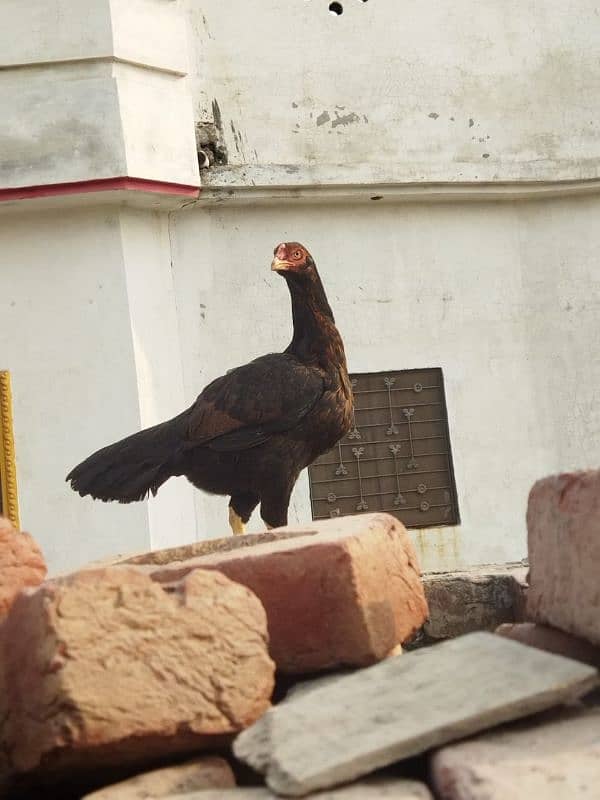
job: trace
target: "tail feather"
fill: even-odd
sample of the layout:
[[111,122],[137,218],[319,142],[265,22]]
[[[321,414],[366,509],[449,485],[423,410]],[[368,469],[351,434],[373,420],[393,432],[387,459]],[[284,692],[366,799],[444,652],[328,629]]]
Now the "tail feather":
[[89,495],[95,499],[128,503],[145,499],[151,491],[154,496],[161,485],[171,476],[181,474],[178,470],[178,461],[183,448],[181,416],[139,432],[97,451],[72,470],[65,479],[71,484],[71,488],[82,496]]

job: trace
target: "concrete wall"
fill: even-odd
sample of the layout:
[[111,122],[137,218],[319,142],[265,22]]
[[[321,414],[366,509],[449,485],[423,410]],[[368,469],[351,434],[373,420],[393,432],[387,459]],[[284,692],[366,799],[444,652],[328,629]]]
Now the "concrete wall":
[[[79,0],[5,0],[0,40],[0,366],[12,371],[22,523],[37,535],[55,572],[96,558],[227,533],[226,500],[194,493],[181,479],[163,488],[155,501],[131,507],[97,504],[72,494],[62,480],[68,469],[94,449],[183,409],[212,377],[261,353],[286,346],[291,328],[286,286],[267,269],[274,243],[298,238],[314,250],[356,372],[441,365],[444,371],[462,525],[414,534],[427,570],[521,558],[525,551],[524,512],[528,488],[543,473],[598,463],[600,418],[597,406],[598,214],[600,199],[600,63],[597,57],[600,17],[593,0],[475,2],[445,0],[427,8],[413,0],[346,0],[342,17],[328,15],[327,0],[231,0],[90,0],[83,14]],[[193,125],[216,123],[229,163],[202,171],[203,195],[195,202],[199,180]],[[292,520],[310,519],[306,475],[292,499]]]
[[[451,437],[462,525],[413,534],[427,569],[452,569],[469,564],[518,560],[526,555],[525,514],[528,490],[536,478],[555,471],[595,465],[600,457],[600,410],[596,401],[600,379],[599,350],[600,275],[598,264],[600,198],[536,202],[358,205],[199,209],[180,212],[172,224],[173,262],[181,325],[186,392],[190,401],[201,386],[224,371],[265,352],[283,349],[290,338],[291,322],[288,295],[284,282],[268,270],[272,248],[279,240],[297,239],[308,245],[316,259],[345,342],[350,370],[360,372],[440,366],[444,372]],[[197,495],[200,535],[227,533],[225,500]],[[305,522],[311,519],[306,474],[302,475],[293,499],[290,519]],[[261,529],[260,520],[254,519],[253,530]]]
[[212,100],[217,99],[232,166],[246,165],[246,178],[261,180],[268,165],[280,181],[338,182],[348,180],[424,182],[432,181],[549,180],[597,177],[600,160],[600,67],[597,56],[600,22],[596,0],[502,0],[480,3],[470,0],[443,0],[425,5],[417,0],[346,1],[344,14],[338,18],[327,13],[328,0],[264,0],[260,3],[184,0],[190,21],[191,86],[197,118],[210,111]]
[[3,5],[0,32],[0,96],[0,190],[89,181],[127,176],[145,180],[198,186],[198,171],[191,101],[184,78],[187,68],[186,21],[177,2],[170,0],[52,0],[31,0],[27,3],[9,0]]
[[100,504],[78,498],[63,482],[68,469],[99,447],[180,411],[183,395],[175,302],[172,290],[167,217],[155,209],[172,209],[198,194],[199,179],[191,99],[187,89],[186,18],[175,0],[34,0],[24,3],[6,0],[0,28],[0,326],[0,363],[12,372],[18,477],[22,523],[38,537],[53,573],[114,553],[165,546],[195,539],[196,528],[191,490],[180,482],[167,487],[156,500],[130,507]]
[[[136,209],[123,209],[119,215],[124,267],[128,299],[128,310],[135,361],[137,394],[139,401],[141,427],[148,427],[170,418],[183,410],[187,404],[184,391],[179,319],[173,281],[168,219],[167,214],[157,213],[152,214]],[[184,478],[170,480],[161,490],[157,498],[150,498],[147,503],[149,516],[149,547],[156,549],[197,540],[197,530],[192,487]],[[130,542],[126,541],[121,545],[131,550]]]
[[53,573],[113,554],[158,548],[196,540],[196,527],[191,487],[183,480],[172,480],[154,500],[132,505],[106,504],[78,497],[63,481],[70,468],[99,448],[133,432],[168,418],[184,408],[178,325],[171,276],[167,216],[128,209],[95,208],[90,210],[10,215],[0,220],[0,363],[11,371],[14,397],[15,442],[21,523],[38,538]]
[[[326,1],[223,4],[220,0],[183,0],[189,21],[190,87],[196,121],[216,120],[230,163],[202,172],[202,207],[175,214],[172,224],[175,278],[182,322],[186,389],[191,399],[197,387],[227,368],[286,343],[290,324],[287,295],[267,268],[272,245],[288,237],[306,242],[321,266],[354,372],[441,365],[444,370],[462,526],[415,534],[427,568],[447,569],[471,563],[520,559],[525,553],[524,513],[529,486],[541,474],[596,462],[600,451],[590,434],[599,422],[593,399],[599,376],[592,356],[599,340],[594,321],[598,200],[572,197],[546,202],[522,202],[532,192],[569,194],[561,181],[573,181],[572,192],[597,191],[600,162],[600,67],[596,55],[600,21],[594,1],[549,3],[544,0],[479,4],[466,0],[447,0],[425,7],[417,2],[345,2],[342,17],[329,15]],[[222,501],[197,500],[210,531],[226,527]],[[305,476],[293,498],[293,518],[310,518]],[[431,197],[453,201],[446,204],[424,204]],[[492,194],[506,199],[502,204],[486,202]]]
[[14,400],[15,442],[21,523],[38,538],[53,572],[129,547],[148,547],[148,510],[144,505],[119,507],[81,500],[63,482],[68,470],[96,449],[139,427],[140,420],[128,308],[118,212],[110,210],[16,215],[0,220],[0,358],[4,367],[11,371]]
[[[289,340],[291,322],[286,284],[268,270],[273,243],[289,237],[305,241],[317,259],[347,347],[350,368],[356,372],[441,365],[444,373],[462,525],[414,534],[426,568],[449,569],[468,564],[519,559],[525,554],[524,513],[528,488],[539,475],[598,463],[600,414],[597,408],[600,275],[597,269],[599,198],[582,198],[535,202],[335,205],[331,206],[192,208],[168,217],[137,210],[98,209],[6,217],[0,225],[0,354],[13,376],[18,477],[23,526],[36,532],[54,572],[114,553],[158,547],[228,533],[226,500],[196,493],[182,480],[171,481],[149,505],[122,506],[79,499],[62,481],[69,468],[98,447],[182,410],[211,378],[264,352],[282,349]],[[290,520],[304,522],[311,518],[305,473],[293,497]]]

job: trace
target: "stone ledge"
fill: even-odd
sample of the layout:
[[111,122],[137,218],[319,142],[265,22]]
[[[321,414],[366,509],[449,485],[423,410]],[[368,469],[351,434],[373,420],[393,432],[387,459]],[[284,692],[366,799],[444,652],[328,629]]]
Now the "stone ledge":
[[525,618],[525,600],[527,567],[522,563],[501,565],[485,565],[458,572],[424,574],[423,580],[430,613],[429,620],[405,649],[411,649],[476,631],[494,631],[500,624],[521,621]]
[[442,179],[415,181],[405,174],[401,166],[387,164],[383,167],[366,163],[357,165],[321,164],[308,167],[302,164],[229,165],[215,166],[203,171],[204,192],[198,203],[204,205],[256,206],[286,203],[303,204],[382,204],[414,202],[509,202],[518,199],[543,199],[563,197],[597,195],[600,191],[600,180],[596,177],[569,178],[569,162],[549,166],[546,173],[557,176],[543,179],[519,179],[514,176],[501,180],[450,181]]

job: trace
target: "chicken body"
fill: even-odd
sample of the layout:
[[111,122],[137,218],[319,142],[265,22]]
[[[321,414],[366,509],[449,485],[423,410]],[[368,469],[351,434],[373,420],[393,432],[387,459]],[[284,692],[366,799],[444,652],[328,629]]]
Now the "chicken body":
[[150,491],[153,495],[169,477],[183,475],[196,487],[210,493],[230,496],[230,523],[234,533],[240,533],[259,502],[261,517],[269,528],[286,525],[291,492],[301,471],[348,432],[352,416],[352,395],[343,346],[315,264],[307,249],[295,242],[276,246],[272,268],[285,278],[291,294],[294,331],[292,342],[283,353],[266,355],[229,372],[207,386],[191,407],[173,419],[140,432],[98,451],[69,473],[67,480],[80,495],[126,503],[144,499]]

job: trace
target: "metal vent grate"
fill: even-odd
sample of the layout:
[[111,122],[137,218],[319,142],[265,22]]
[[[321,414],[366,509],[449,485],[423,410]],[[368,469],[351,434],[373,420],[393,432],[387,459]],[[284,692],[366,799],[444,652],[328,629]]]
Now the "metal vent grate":
[[417,528],[454,525],[460,522],[452,463],[442,370],[428,369],[352,375],[355,407],[354,424],[347,436],[333,449],[316,460],[309,468],[309,475],[313,520],[366,512],[386,511],[399,518],[406,527]]

